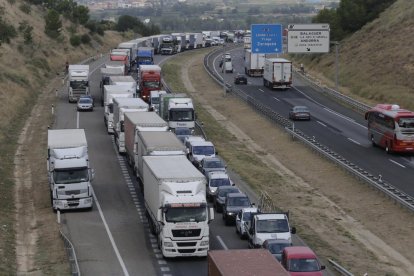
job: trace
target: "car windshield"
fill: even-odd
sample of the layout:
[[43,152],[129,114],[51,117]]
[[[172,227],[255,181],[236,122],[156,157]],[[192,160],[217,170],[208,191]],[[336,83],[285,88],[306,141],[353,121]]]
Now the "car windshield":
[[246,207],[251,205],[249,199],[246,197],[229,197],[227,200],[227,206],[246,206]]
[[85,104],[86,103],[92,103],[92,100],[88,98],[80,98],[79,101],[79,103]]
[[210,182],[210,187],[216,187],[225,186],[229,186],[231,185],[229,179],[227,178],[223,178],[225,179],[211,179]]
[[229,193],[234,193],[239,191],[235,188],[233,189],[224,189],[219,191],[218,194],[220,197],[224,197]]
[[258,219],[256,227],[258,233],[282,233],[289,232],[289,228],[288,223],[286,219],[278,219],[274,220],[259,220]]
[[195,155],[214,155],[215,151],[213,146],[195,146],[193,147],[192,148],[192,153]]
[[308,108],[306,107],[295,107],[294,110],[296,112],[309,112]]
[[286,243],[269,243],[267,247],[269,251],[273,254],[281,254],[284,248],[290,246],[290,244]]
[[252,214],[251,212],[245,212],[243,215],[243,221],[250,221]]
[[289,266],[289,271],[294,272],[305,272],[320,271],[319,261],[318,263],[317,259],[311,258],[310,258],[308,259],[290,259],[289,261],[288,268]]
[[398,121],[398,125],[403,128],[414,128],[414,118],[409,118],[405,117],[407,118],[400,118]]
[[191,130],[188,128],[176,128],[175,130],[175,134],[178,135],[191,135]]
[[87,168],[74,168],[76,169],[64,170],[55,169],[53,173],[53,177],[55,184],[66,184],[84,182],[89,181],[89,177],[88,170]]
[[206,207],[184,207],[180,208],[167,208],[165,211],[165,220],[168,222],[174,222],[172,223],[181,222],[199,222],[204,221],[208,218],[207,217]]
[[204,167],[207,168],[224,168],[224,164],[219,160],[212,160],[204,162]]

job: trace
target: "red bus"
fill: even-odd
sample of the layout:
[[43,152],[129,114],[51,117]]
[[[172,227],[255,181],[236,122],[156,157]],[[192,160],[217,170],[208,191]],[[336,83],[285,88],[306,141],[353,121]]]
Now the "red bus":
[[414,153],[414,112],[402,109],[397,105],[393,104],[379,104],[365,113],[365,118],[368,122],[368,137],[371,141],[373,145],[377,145],[385,149],[387,153],[396,152],[409,152]]

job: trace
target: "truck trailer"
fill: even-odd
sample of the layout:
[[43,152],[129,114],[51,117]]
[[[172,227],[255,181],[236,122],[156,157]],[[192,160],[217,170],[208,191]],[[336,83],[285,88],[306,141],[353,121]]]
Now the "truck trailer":
[[69,103],[76,102],[80,96],[85,95],[90,95],[89,86],[89,65],[69,65],[68,70],[68,99]]
[[206,256],[209,249],[209,223],[214,217],[214,212],[212,208],[209,208],[206,200],[206,178],[183,156],[143,156],[143,175],[144,197],[146,212],[151,231],[157,238],[160,250],[164,257],[192,257],[197,256],[201,257]]
[[124,66],[120,67],[116,67],[102,68],[100,69],[101,73],[100,89],[101,91],[101,106],[104,106],[104,85],[109,85],[109,82],[110,76],[123,76],[124,74]]
[[255,76],[259,77],[263,76],[264,67],[265,59],[265,54],[253,53],[252,53],[251,49],[245,49],[245,73],[250,76],[257,77]]
[[281,58],[270,58],[265,60],[263,78],[264,86],[268,87],[272,89],[287,89],[291,88],[292,84],[292,78],[293,74],[292,70],[292,62],[288,60]]
[[288,276],[290,275],[278,261],[272,255],[267,249],[233,249],[231,250],[211,250],[208,254],[208,276],[250,276],[254,275],[267,276]]
[[110,135],[114,133],[113,122],[113,98],[117,97],[132,98],[134,97],[134,90],[133,90],[127,86],[121,85],[104,85],[104,121],[106,128],[107,126],[107,131]]
[[47,163],[48,177],[50,189],[50,197],[53,210],[62,210],[82,208],[89,209],[93,208],[93,200],[91,182],[94,177],[94,171],[90,166],[88,154],[88,147],[84,129],[56,129],[52,130],[48,130],[48,150]]
[[139,98],[133,98],[115,97],[113,100],[113,124],[115,140],[119,153],[125,153],[125,147],[124,124],[124,119],[125,113],[132,112],[147,112],[149,109],[149,105]]

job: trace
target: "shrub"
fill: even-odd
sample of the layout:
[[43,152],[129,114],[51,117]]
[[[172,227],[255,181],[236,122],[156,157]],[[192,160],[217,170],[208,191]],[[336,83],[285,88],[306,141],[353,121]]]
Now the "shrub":
[[59,37],[61,30],[62,26],[62,22],[60,18],[60,16],[58,12],[52,9],[50,9],[47,14],[45,18],[45,33],[50,37],[55,39]]
[[17,32],[13,25],[11,25],[5,22],[0,19],[0,46],[3,42],[6,43],[10,43],[10,39],[11,39],[17,36]]
[[89,44],[91,41],[91,39],[89,35],[87,34],[83,34],[81,37],[81,42],[84,44]]
[[81,43],[81,37],[77,35],[72,35],[70,38],[70,42],[72,46],[76,47],[80,45]]
[[27,14],[30,14],[31,12],[31,7],[30,5],[26,3],[22,3],[19,7],[19,9],[23,12]]

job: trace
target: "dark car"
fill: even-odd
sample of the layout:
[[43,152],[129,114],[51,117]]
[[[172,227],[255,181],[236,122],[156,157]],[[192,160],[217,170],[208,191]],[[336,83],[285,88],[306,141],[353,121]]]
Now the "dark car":
[[235,76],[234,81],[235,84],[247,84],[247,78],[246,76],[242,74],[237,74],[239,75]]
[[208,177],[208,173],[214,171],[219,171],[226,172],[226,166],[222,160],[220,158],[216,157],[205,157],[200,163],[200,171],[207,177]]
[[176,128],[175,129],[175,133],[178,139],[184,144],[186,138],[192,135],[192,130],[186,127],[178,127]]
[[268,249],[273,256],[274,256],[280,263],[282,258],[282,253],[285,247],[293,246],[292,245],[292,243],[287,240],[281,239],[267,239],[269,240],[265,240],[262,246],[263,248]]
[[240,193],[228,193],[226,196],[225,202],[223,208],[223,221],[224,219],[226,225],[230,225],[230,224],[235,222],[237,213],[244,208],[251,207],[252,205],[248,196],[244,194],[239,192]]
[[305,106],[294,106],[289,112],[289,118],[293,120],[310,120],[311,118],[311,117],[309,109]]
[[221,186],[217,188],[217,192],[215,196],[213,198],[213,203],[214,207],[218,213],[221,213],[223,210],[223,206],[225,202],[226,196],[229,193],[239,193],[240,191],[239,189],[233,186]]

